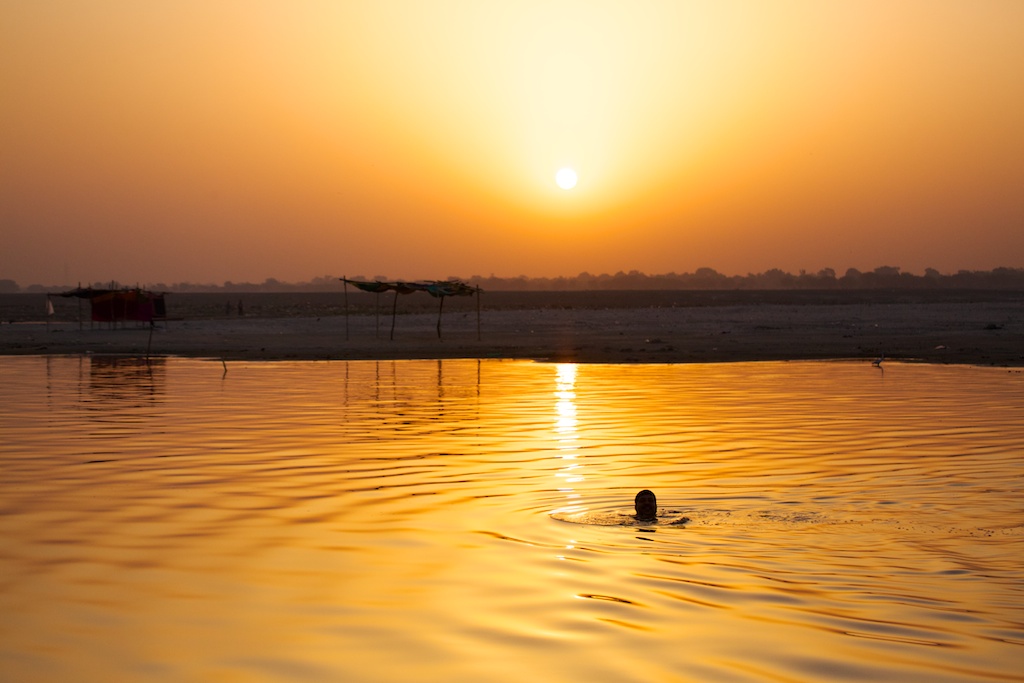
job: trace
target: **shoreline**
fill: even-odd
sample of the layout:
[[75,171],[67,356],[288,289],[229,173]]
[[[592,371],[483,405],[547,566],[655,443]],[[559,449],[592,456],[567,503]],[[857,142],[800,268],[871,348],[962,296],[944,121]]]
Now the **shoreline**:
[[112,329],[71,322],[0,323],[0,355],[70,355],[93,354],[152,357],[175,356],[232,360],[366,360],[492,358],[591,363],[690,363],[779,360],[872,359],[882,356],[892,360],[1007,367],[1024,367],[1024,301],[973,302],[833,304],[790,304],[780,303],[683,307],[483,309],[480,313],[478,334],[476,310],[453,307],[442,316],[442,338],[437,337],[438,312],[399,313],[391,340],[391,312],[289,317],[225,317],[160,321],[152,330],[145,324]]

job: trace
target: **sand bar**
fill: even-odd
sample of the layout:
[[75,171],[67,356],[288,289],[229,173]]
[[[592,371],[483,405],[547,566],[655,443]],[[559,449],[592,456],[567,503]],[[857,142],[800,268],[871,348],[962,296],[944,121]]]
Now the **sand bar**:
[[252,295],[245,315],[238,315],[221,301],[221,317],[190,317],[158,323],[154,329],[133,323],[119,329],[70,321],[0,323],[0,355],[31,354],[100,354],[174,356],[267,360],[494,358],[623,363],[675,363],[815,359],[872,359],[884,354],[886,358],[942,363],[1024,366],[1024,293],[1015,296],[884,302],[876,300],[817,303],[805,296],[779,297],[756,301],[728,298],[708,305],[596,306],[541,305],[542,296],[484,302],[478,317],[474,302],[459,302],[444,309],[441,339],[437,333],[438,314],[430,302],[395,316],[393,338],[391,308],[369,307],[365,298],[345,315],[336,307],[326,314],[312,307],[284,318],[280,309],[262,305]]

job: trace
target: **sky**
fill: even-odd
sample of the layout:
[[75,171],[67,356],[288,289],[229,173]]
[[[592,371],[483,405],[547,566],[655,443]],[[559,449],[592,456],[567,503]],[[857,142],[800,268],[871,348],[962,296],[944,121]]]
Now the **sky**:
[[[913,273],[1024,267],[1024,3],[1019,0],[639,1],[336,0],[4,0],[0,5],[0,277],[27,284],[306,281],[325,274],[413,279],[481,275],[542,277],[637,270],[652,274],[711,268],[725,274],[896,266]],[[566,166],[577,172],[577,185],[566,191],[554,179]]]

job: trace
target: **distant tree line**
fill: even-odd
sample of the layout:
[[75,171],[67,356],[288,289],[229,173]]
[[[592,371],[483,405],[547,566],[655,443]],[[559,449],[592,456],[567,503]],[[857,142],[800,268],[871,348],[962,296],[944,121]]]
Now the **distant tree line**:
[[692,273],[650,275],[637,271],[595,275],[585,272],[574,277],[532,278],[521,276],[515,278],[475,277],[468,279],[469,283],[490,290],[572,291],[583,290],[790,290],[923,289],[979,289],[1024,290],[1024,268],[997,268],[991,271],[960,271],[954,274],[943,274],[929,267],[922,276],[902,271],[899,267],[883,266],[864,273],[852,267],[839,277],[831,267],[812,273],[804,271],[794,274],[774,268],[763,273],[728,276],[709,268],[700,268]]
[[[999,267],[989,271],[960,271],[947,275],[928,267],[922,276],[906,272],[895,266],[881,266],[865,273],[851,267],[841,277],[829,267],[812,274],[802,270],[795,274],[776,269],[744,275],[724,275],[711,268],[700,268],[691,273],[671,273],[650,275],[637,271],[595,275],[586,272],[570,277],[539,278],[522,275],[517,277],[477,276],[456,278],[487,291],[583,291],[606,290],[768,290],[949,289],[1024,290],[1024,268]],[[169,284],[159,282],[138,285],[154,291],[187,292],[293,292],[340,291],[344,286],[337,276],[323,275],[307,282],[291,283],[269,278],[260,283],[239,283],[228,281],[221,285],[184,282]],[[22,288],[13,280],[0,279],[0,293],[33,292],[54,292],[72,288],[35,285]],[[357,280],[403,280],[395,277],[357,275],[350,278]],[[83,284],[97,288],[131,286],[113,282],[98,282]]]

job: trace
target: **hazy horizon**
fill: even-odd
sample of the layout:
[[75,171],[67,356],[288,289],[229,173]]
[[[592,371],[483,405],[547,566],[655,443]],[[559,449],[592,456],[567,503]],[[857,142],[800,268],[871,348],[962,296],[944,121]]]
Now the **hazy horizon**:
[[[471,0],[265,3],[11,0],[0,6],[0,277],[21,283],[303,281],[314,273],[387,273],[418,280],[495,273],[502,277],[573,277],[568,273],[691,272],[704,266],[725,274],[870,270],[888,263],[912,273],[1024,267],[1024,78],[1024,3],[1005,0],[965,3],[948,0],[750,3],[480,2]],[[568,166],[577,172],[575,188],[558,187],[555,172]]]
[[637,270],[597,273],[583,272],[573,275],[542,277],[487,275],[455,275],[415,278],[385,275],[348,274],[341,276],[327,274],[300,280],[283,280],[271,277],[256,281],[178,281],[174,282],[99,280],[71,283],[26,283],[0,277],[0,293],[52,291],[75,287],[96,288],[139,288],[171,291],[333,291],[343,288],[343,280],[354,281],[420,282],[457,280],[478,286],[488,285],[490,289],[540,291],[546,285],[553,285],[555,290],[616,289],[618,284],[623,289],[657,289],[661,285],[668,289],[804,289],[815,282],[827,289],[838,287],[849,289],[887,287],[896,282],[898,286],[913,288],[1007,288],[1013,290],[1024,287],[1024,268],[998,267],[991,270],[960,270],[953,272],[941,272],[930,267],[917,274],[891,265],[862,271],[853,267],[840,273],[831,268],[795,273],[772,268],[758,273],[726,274],[704,266],[690,272],[646,273]]

